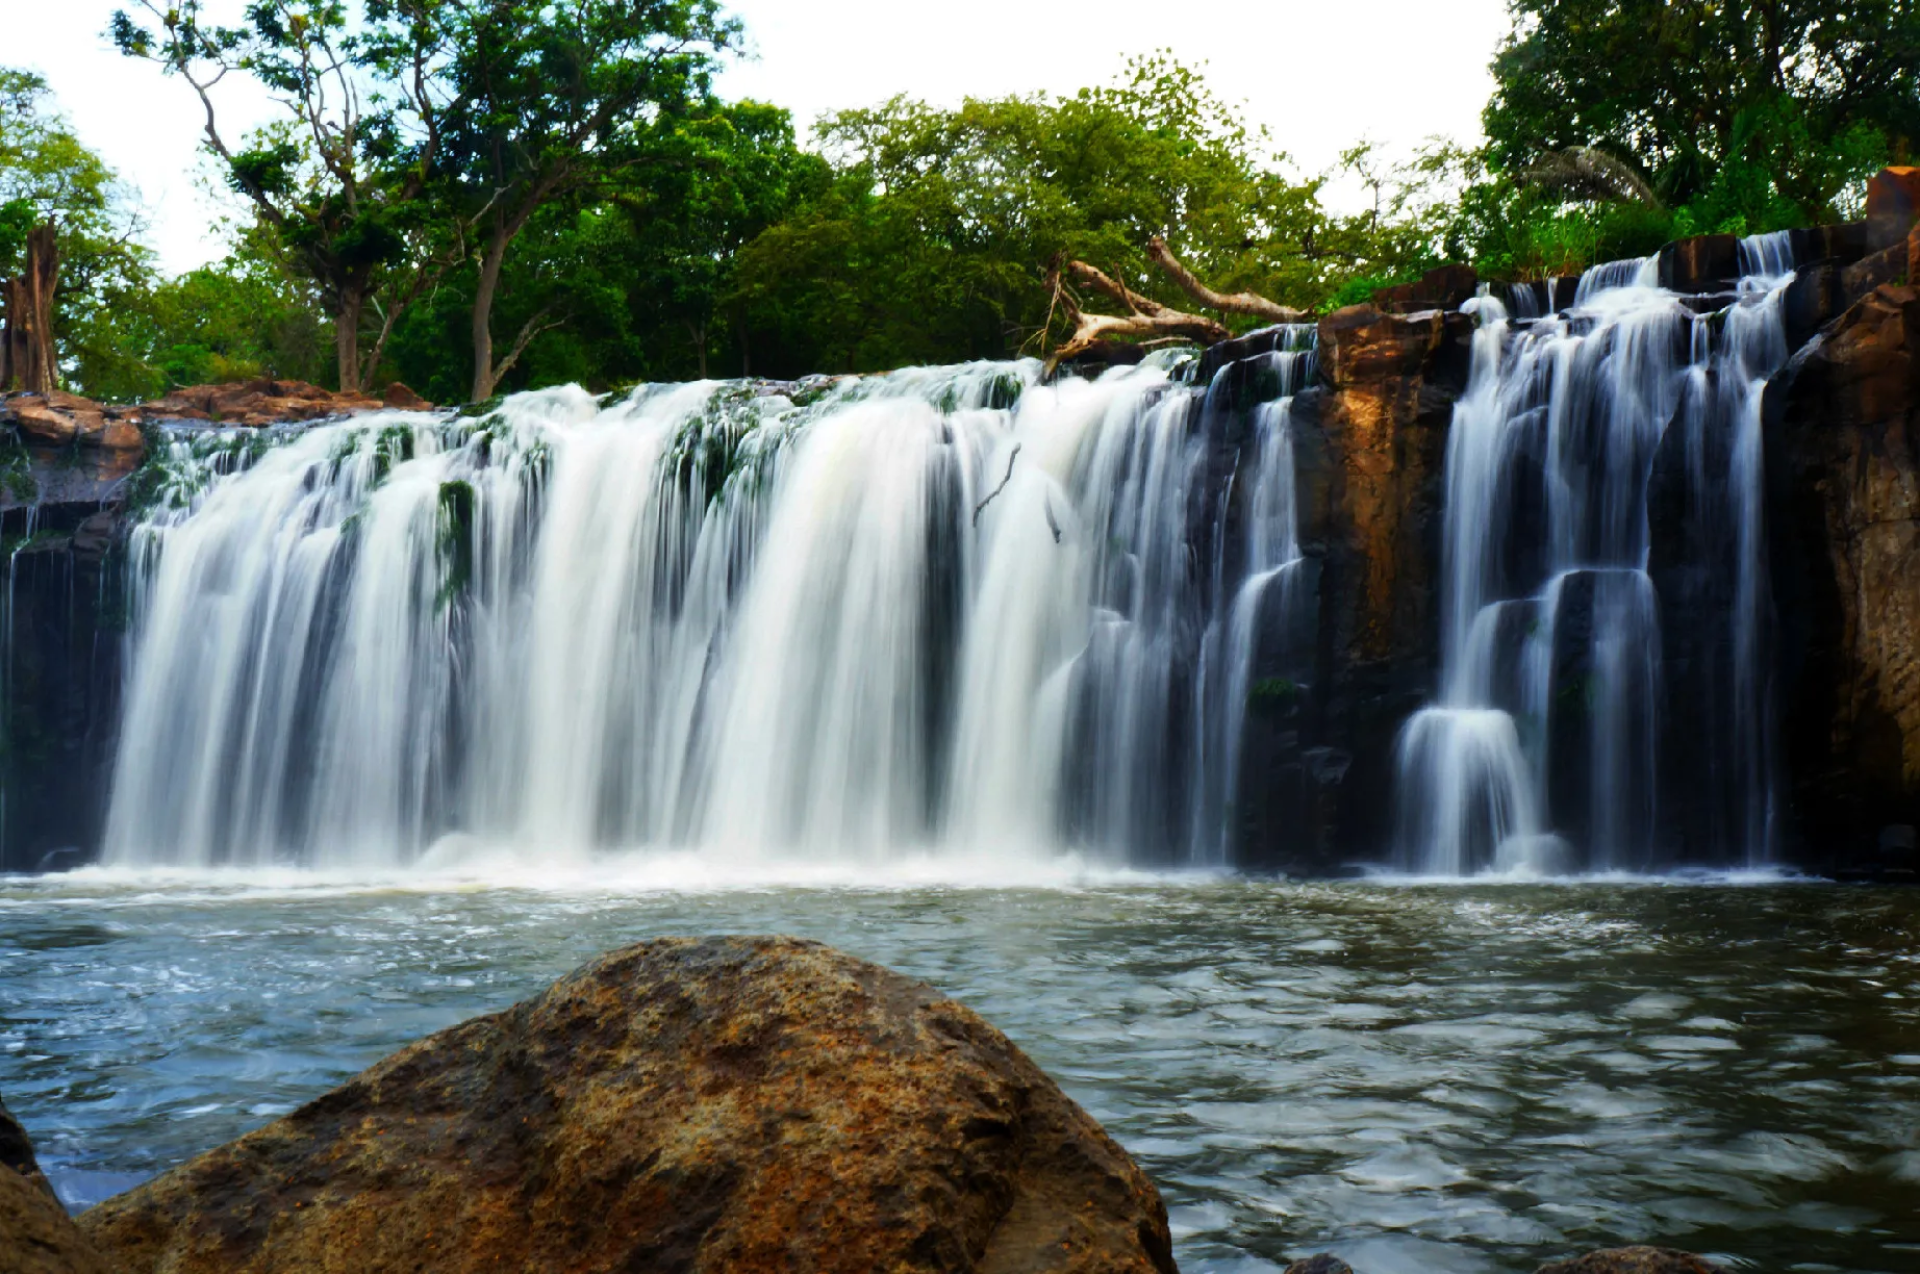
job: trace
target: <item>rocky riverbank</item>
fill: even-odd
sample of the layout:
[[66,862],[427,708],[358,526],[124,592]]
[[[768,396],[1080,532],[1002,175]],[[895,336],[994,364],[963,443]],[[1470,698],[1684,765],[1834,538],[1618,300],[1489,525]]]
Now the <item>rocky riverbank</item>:
[[[1174,1274],[1166,1211],[1154,1186],[1118,1145],[992,1025],[927,986],[812,942],[783,938],[660,939],[607,953],[522,1005],[428,1036],[284,1118],[176,1168],[69,1221],[40,1176],[25,1136],[0,1107],[0,1274],[222,1274],[226,1271],[580,1269],[861,1272],[877,1270]],[[1639,1247],[1543,1267],[1542,1274],[1716,1274],[1712,1265],[1688,1255]],[[1352,1274],[1335,1256],[1300,1260],[1291,1274]]]

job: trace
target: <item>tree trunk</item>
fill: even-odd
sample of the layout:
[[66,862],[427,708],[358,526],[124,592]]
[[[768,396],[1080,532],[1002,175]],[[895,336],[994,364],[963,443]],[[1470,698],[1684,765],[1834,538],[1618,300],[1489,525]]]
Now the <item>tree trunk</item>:
[[339,390],[344,393],[355,393],[361,389],[362,372],[358,339],[365,297],[360,290],[354,289],[341,294],[334,318],[338,381]]
[[472,312],[473,372],[471,402],[481,402],[491,397],[496,389],[499,373],[494,364],[491,330],[491,314],[510,236],[496,233],[492,238],[482,259]]
[[690,337],[695,347],[697,355],[698,379],[705,382],[709,377],[707,338],[707,327],[704,322],[698,323],[689,320],[686,325]]
[[55,226],[50,222],[28,232],[24,269],[19,276],[0,282],[0,306],[4,307],[5,330],[0,332],[0,389],[15,389],[44,394],[57,387],[58,371],[53,338],[53,305],[59,267]]

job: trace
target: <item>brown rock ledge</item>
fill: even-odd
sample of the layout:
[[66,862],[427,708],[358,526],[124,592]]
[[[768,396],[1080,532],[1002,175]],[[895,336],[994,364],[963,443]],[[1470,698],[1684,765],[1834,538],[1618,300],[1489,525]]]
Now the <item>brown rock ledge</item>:
[[650,941],[602,956],[530,1001],[422,1039],[293,1114],[85,1213],[80,1227],[125,1274],[399,1270],[944,1271],[1174,1274],[1165,1209],[1152,1184],[1116,1144],[1007,1039],[974,1013],[920,983],[813,943],[784,938],[711,938]]

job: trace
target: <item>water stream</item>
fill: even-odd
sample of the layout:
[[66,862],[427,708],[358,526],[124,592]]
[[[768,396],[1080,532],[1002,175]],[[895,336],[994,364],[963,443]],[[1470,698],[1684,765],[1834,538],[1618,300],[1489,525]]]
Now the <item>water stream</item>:
[[1546,312],[1533,288],[1517,289],[1516,318],[1491,294],[1468,303],[1476,321],[1469,386],[1456,407],[1448,441],[1442,585],[1442,675],[1437,700],[1409,721],[1399,742],[1399,865],[1440,877],[1529,868],[1544,873],[1657,869],[1680,862],[1756,865],[1771,860],[1777,826],[1771,639],[1773,615],[1767,577],[1760,408],[1765,384],[1788,358],[1780,298],[1792,277],[1787,235],[1744,242],[1738,291],[1720,298],[1684,297],[1660,287],[1658,260],[1612,263],[1588,272],[1566,309]]
[[719,857],[866,859],[1023,846],[1036,856],[1075,846],[1118,862],[1223,863],[1249,666],[1263,599],[1283,591],[1298,555],[1286,403],[1312,372],[1311,327],[1260,357],[1271,397],[1247,410],[1216,405],[1209,387],[1184,384],[1170,359],[1042,386],[1033,363],[930,369],[793,387],[731,382],[648,388],[613,402],[568,389],[519,396],[479,420],[397,413],[274,434],[184,430],[170,440],[163,494],[132,533],[136,629],[104,860],[115,865],[378,867],[451,863],[536,843],[559,855],[616,847],[697,847]]
[[1733,1268],[1907,1274],[1920,1263],[1920,896],[1908,891],[1717,883],[1402,886],[1130,879],[1062,869],[1025,887],[939,886],[792,887],[726,875],[695,852],[669,863],[648,854],[567,874],[526,859],[517,881],[430,880],[417,871],[362,883],[318,874],[0,878],[0,1092],[35,1135],[56,1184],[72,1203],[93,1201],[269,1120],[421,1034],[526,997],[598,951],[657,934],[785,931],[818,938],[932,981],[1007,1031],[1139,1159],[1167,1195],[1181,1268],[1199,1274],[1278,1272],[1290,1257],[1332,1248],[1365,1274],[1526,1274],[1546,1260],[1624,1241],[1662,1242],[1727,1258]]

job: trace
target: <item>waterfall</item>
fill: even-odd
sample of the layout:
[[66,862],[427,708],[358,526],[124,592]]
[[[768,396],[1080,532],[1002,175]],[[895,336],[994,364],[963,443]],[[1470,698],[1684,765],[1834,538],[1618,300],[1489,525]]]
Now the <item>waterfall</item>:
[[[399,412],[270,431],[183,427],[167,436],[130,541],[134,630],[104,857],[113,865],[399,867],[480,845],[533,856],[647,847],[740,855],[866,861],[909,853],[1085,851],[1111,861],[1225,864],[1240,731],[1251,678],[1298,559],[1287,401],[1312,375],[1312,327],[1278,330],[1272,347],[1196,386],[1193,361],[1162,355],[1099,376],[1042,382],[1037,363],[985,364],[783,384],[739,382],[647,387],[614,401],[571,388],[518,395],[481,417]],[[1229,372],[1254,401],[1220,388]]]
[[1404,869],[1447,876],[1526,866],[1538,870],[1642,870],[1685,862],[1748,864],[1770,857],[1776,822],[1770,595],[1767,588],[1760,403],[1766,382],[1788,357],[1780,303],[1793,266],[1787,235],[1745,240],[1737,292],[1716,298],[1684,297],[1661,288],[1658,259],[1610,263],[1587,272],[1565,309],[1552,309],[1553,290],[1514,289],[1514,309],[1489,295],[1468,304],[1477,321],[1468,387],[1456,407],[1448,444],[1442,557],[1442,674],[1438,700],[1408,721],[1398,745],[1397,864]]

